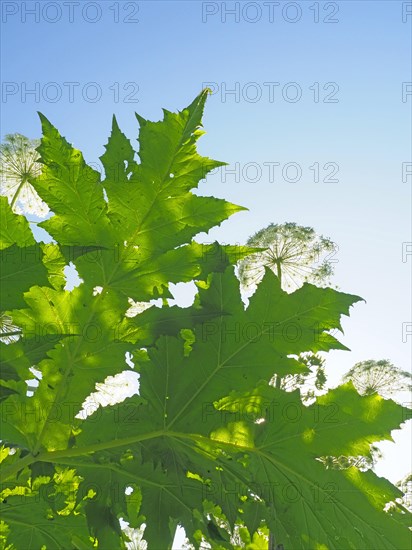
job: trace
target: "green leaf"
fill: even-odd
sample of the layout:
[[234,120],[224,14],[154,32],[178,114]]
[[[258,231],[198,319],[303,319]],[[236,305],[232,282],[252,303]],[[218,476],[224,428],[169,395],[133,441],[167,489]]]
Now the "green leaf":
[[1,290],[1,307],[2,311],[22,307],[25,305],[22,294],[30,289],[33,284],[37,284],[41,285],[48,284],[48,275],[47,270],[43,262],[43,253],[39,246],[36,244],[31,246],[21,247],[13,245],[4,250],[0,250],[0,262],[2,267],[0,280]]
[[5,388],[13,389],[13,393],[25,393],[27,389],[26,381],[35,378],[29,368],[35,366],[43,359],[47,357],[47,353],[53,346],[48,337],[45,336],[33,339],[22,339],[11,344],[0,343],[1,358],[0,365],[0,387]]
[[14,244],[20,247],[28,246],[34,244],[34,238],[30,229],[29,224],[24,216],[15,214],[8,203],[7,197],[0,196],[0,217],[2,221],[0,231],[0,251]]
[[49,121],[45,116],[39,113],[42,124],[43,137],[38,150],[40,154],[40,162],[44,165],[41,175],[30,181],[42,199],[48,204],[54,215],[40,224],[55,240],[64,245],[91,245],[108,244],[110,240],[110,225],[107,216],[107,205],[104,199],[99,173],[86,164],[80,151],[74,149]]
[[[346,295],[330,289],[321,289],[308,284],[291,295],[281,290],[276,276],[269,272],[250,301],[249,307],[245,310],[239,296],[238,282],[230,267],[223,275],[216,274],[209,288],[199,291],[199,301],[205,310],[220,311],[221,315],[215,320],[204,323],[195,329],[195,343],[189,357],[184,360],[181,342],[170,338],[160,338],[157,349],[150,352],[151,363],[142,365],[142,388],[141,395],[153,405],[161,402],[163,409],[156,411],[164,414],[167,401],[168,427],[187,429],[193,423],[199,422],[199,412],[195,404],[201,402],[204,408],[203,427],[207,430],[214,414],[207,414],[208,407],[213,409],[213,403],[226,395],[229,390],[241,391],[251,389],[262,380],[269,382],[274,374],[285,375],[301,371],[299,363],[287,356],[307,351],[345,349],[336,339],[326,333],[328,329],[340,327],[340,315],[348,312],[349,306],[360,299],[356,296]],[[328,313],[322,327],[318,327],[326,305]],[[166,370],[175,367],[177,357],[178,371],[173,373]],[[156,396],[152,388],[156,388]],[[168,379],[168,385],[163,384]]]
[[14,310],[13,317],[23,329],[23,334],[33,337],[50,335],[57,342],[46,358],[37,365],[42,374],[42,378],[33,397],[13,396],[7,402],[8,420],[5,425],[5,431],[11,425],[25,435],[26,446],[36,452],[42,447],[49,448],[64,448],[70,437],[72,423],[75,416],[82,408],[82,403],[90,393],[94,391],[96,382],[103,382],[106,377],[122,371],[125,367],[125,354],[129,345],[119,342],[116,336],[116,328],[121,319],[119,303],[115,296],[107,293],[94,296],[83,286],[71,291],[59,291],[43,287],[34,287],[24,296],[31,309]]
[[368,441],[376,441],[390,438],[385,425],[399,426],[403,420],[401,407],[380,398],[380,405],[359,397],[353,388],[347,386],[331,392],[310,407],[303,406],[297,392],[287,393],[272,388],[261,391],[267,405],[266,421],[257,427],[255,442],[256,451],[252,453],[248,471],[252,473],[251,482],[261,489],[270,489],[273,512],[273,518],[269,525],[286,548],[328,547],[332,549],[351,548],[407,548],[410,540],[410,533],[388,514],[382,512],[386,502],[398,496],[396,488],[387,481],[370,471],[362,473],[354,467],[344,471],[332,470],[325,471],[324,466],[316,461],[317,456],[366,450]]
[[201,197],[190,193],[190,189],[196,188],[200,180],[206,177],[208,172],[224,164],[199,155],[196,151],[196,142],[201,134],[201,119],[207,94],[204,90],[187,108],[177,114],[164,110],[164,120],[156,123],[148,121],[137,115],[140,124],[139,145],[139,155],[141,163],[137,164],[134,159],[134,152],[129,141],[120,130],[114,118],[112,132],[104,154],[101,158],[107,176],[103,183],[109,199],[109,215],[121,238],[131,245],[138,245],[141,250],[159,253],[189,242],[197,233],[208,230],[243,208],[213,197]]
[[[86,527],[83,517],[72,515],[60,515],[51,511],[49,504],[35,495],[27,496],[14,496],[7,498],[0,506],[2,520],[10,527],[10,533],[7,539],[7,544],[13,544],[16,549],[23,548],[28,550],[73,548],[93,548],[93,544],[89,541]],[[73,541],[77,540],[81,542],[83,546],[79,546]]]
[[[370,471],[326,469],[324,457],[369,456],[372,443],[391,439],[391,431],[400,427],[410,411],[377,396],[360,397],[350,383],[331,390],[306,407],[298,391],[288,393],[273,386],[275,378],[307,372],[299,354],[348,349],[333,335],[360,297],[307,284],[291,294],[282,291],[277,277],[269,270],[246,306],[242,302],[234,263],[257,250],[244,246],[195,243],[194,235],[208,231],[242,208],[215,197],[201,197],[193,191],[209,171],[223,164],[198,155],[196,148],[207,91],[202,92],[186,109],[176,113],[165,112],[161,122],[150,122],[138,116],[140,126],[138,155],[113,118],[112,132],[102,159],[105,170],[104,181],[42,115],[43,139],[39,150],[44,170],[32,183],[53,214],[41,224],[56,242],[35,244],[25,219],[12,213],[5,199],[0,204],[6,221],[1,234],[5,306],[20,335],[18,341],[1,342],[0,405],[3,447],[0,451],[2,475],[0,541],[4,549],[126,549],[128,537],[119,524],[122,517],[133,529],[145,525],[144,536],[150,550],[171,549],[176,526],[181,525],[197,549],[204,540],[216,549],[266,548],[268,531],[285,550],[410,549],[409,515],[399,503],[385,512],[385,505],[403,495],[399,489]],[[137,375],[135,394],[112,406],[96,406],[92,415],[78,413],[107,379],[132,368]],[[194,304],[188,308],[168,307],[169,284],[192,281],[198,286]],[[71,290],[66,290],[65,266],[74,265],[81,281]],[[153,306],[130,319],[130,300]],[[162,297],[162,308],[152,303]]]

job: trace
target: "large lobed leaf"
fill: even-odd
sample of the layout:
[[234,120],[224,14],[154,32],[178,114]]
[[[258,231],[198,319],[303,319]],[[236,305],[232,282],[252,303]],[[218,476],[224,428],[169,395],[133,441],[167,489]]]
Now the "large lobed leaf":
[[[267,507],[260,514],[286,548],[354,548],[408,548],[410,534],[397,520],[382,512],[384,505],[401,494],[394,486],[370,472],[327,470],[316,458],[331,455],[369,454],[369,445],[375,441],[390,439],[390,431],[404,420],[402,407],[376,396],[361,398],[350,384],[331,391],[308,408],[302,405],[298,392],[286,393],[267,384],[274,373],[294,372],[299,367],[286,357],[306,349],[316,350],[322,336],[317,329],[327,303],[328,315],[324,321],[324,331],[340,326],[340,318],[359,297],[306,285],[291,295],[282,291],[275,276],[269,272],[245,311],[239,299],[237,281],[230,270],[214,277],[209,287],[200,292],[199,302],[207,309],[220,304],[221,316],[194,329],[195,338],[190,355],[185,357],[182,339],[174,337],[160,337],[157,346],[140,362],[141,378],[140,396],[131,400],[122,422],[117,411],[108,409],[87,426],[85,422],[75,444],[100,449],[106,444],[111,453],[107,463],[95,467],[117,469],[123,452],[128,448],[128,469],[134,482],[140,485],[143,497],[140,510],[147,524],[145,536],[153,548],[169,548],[173,535],[167,521],[151,523],[153,501],[162,502],[161,517],[183,522],[187,532],[193,534],[200,525],[195,516],[187,518],[183,510],[190,492],[191,506],[201,514],[205,497],[217,503],[233,528],[239,517],[252,533],[259,527],[254,508],[261,507],[261,502],[246,508],[242,495],[252,501],[251,491],[260,497]],[[293,323],[300,327],[300,338],[292,338],[284,331],[285,323]],[[322,343],[322,350],[342,347],[337,340],[328,337]],[[163,468],[164,482],[152,483]],[[198,479],[197,493],[188,483]],[[142,478],[150,463],[152,474]],[[254,327],[253,335],[248,335],[246,327]]]
[[[369,444],[387,438],[406,418],[407,412],[394,403],[375,396],[360,397],[349,384],[330,391],[309,407],[303,406],[298,392],[289,393],[271,386],[272,377],[302,372],[307,368],[296,359],[300,353],[348,349],[332,335],[359,297],[306,284],[292,295],[282,291],[274,273],[268,272],[245,309],[239,293],[239,284],[231,265],[255,249],[199,244],[192,240],[197,233],[207,231],[242,208],[213,197],[201,197],[191,192],[210,170],[223,164],[201,156],[195,151],[206,97],[206,90],[180,113],[164,112],[164,120],[154,123],[140,117],[139,159],[115,120],[102,160],[105,171],[104,181],[42,115],[43,139],[39,150],[45,170],[32,184],[54,214],[41,224],[57,242],[36,244],[25,219],[13,213],[5,200],[0,203],[5,220],[1,243],[4,270],[3,307],[21,332],[19,341],[0,345],[3,357],[0,376],[2,440],[14,449],[0,451],[3,476],[0,539],[6,548],[103,548],[126,548],[127,537],[120,528],[119,517],[135,528],[145,524],[144,536],[151,550],[170,549],[177,524],[181,524],[197,549],[205,539],[214,549],[238,547],[263,548],[268,527],[286,550],[409,549],[411,532],[405,526],[405,510],[399,505],[388,514],[382,508],[401,494],[397,488],[371,472],[327,470],[319,457],[369,454]],[[100,407],[86,419],[77,414],[98,383],[126,369],[125,353],[132,354],[139,381],[139,393],[114,406]],[[132,319],[126,316],[130,298],[138,302],[170,297],[169,283],[197,281],[198,293],[191,308],[152,307]],[[83,282],[75,289],[65,290],[64,267],[73,262]],[[39,386],[28,393],[26,381],[34,378],[34,365]]]

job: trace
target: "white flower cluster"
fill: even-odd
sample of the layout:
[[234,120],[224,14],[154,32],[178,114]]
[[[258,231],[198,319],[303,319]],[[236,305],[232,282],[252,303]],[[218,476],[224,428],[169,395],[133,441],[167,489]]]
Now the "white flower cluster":
[[146,525],[144,522],[141,527],[137,529],[131,528],[128,523],[123,529],[126,534],[129,538],[131,542],[127,542],[125,543],[127,550],[147,550],[147,542],[143,538]]
[[17,333],[19,332],[19,328],[13,324],[11,317],[7,315],[3,312],[0,312],[0,341],[9,344],[19,339],[19,335]]
[[36,147],[40,144],[40,140],[31,140],[20,134],[6,135],[5,142],[0,145],[0,194],[7,197],[10,204],[14,212],[21,214],[32,214],[43,219],[50,212],[47,204],[43,202],[33,187],[28,181],[40,175],[41,171],[41,165],[38,161],[39,157]]
[[277,276],[281,283],[282,289],[288,293],[293,292],[307,282],[320,286],[328,285],[330,277],[333,272],[333,264],[336,260],[328,259],[332,258],[337,249],[336,245],[329,239],[315,233],[313,228],[295,225],[297,224],[288,222],[282,224],[272,224],[260,230],[247,240],[247,246],[262,248],[266,250],[252,254],[239,262],[238,275],[240,279],[242,293],[247,299],[254,292],[264,276],[266,267],[271,269]]

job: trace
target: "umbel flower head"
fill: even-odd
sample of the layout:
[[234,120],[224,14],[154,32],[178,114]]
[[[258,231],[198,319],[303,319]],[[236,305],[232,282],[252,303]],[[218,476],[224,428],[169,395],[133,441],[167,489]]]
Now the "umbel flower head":
[[0,341],[9,344],[15,341],[19,338],[19,328],[13,324],[11,317],[3,312],[0,312]]
[[291,292],[297,289],[306,281],[320,286],[327,285],[333,272],[333,263],[327,259],[336,248],[335,243],[329,239],[317,234],[313,228],[300,226],[294,223],[272,224],[260,230],[248,239],[247,245],[259,248],[266,248],[261,252],[253,253],[239,263],[239,277],[243,291],[254,291],[263,277],[266,267],[270,268],[278,277],[283,290]]
[[412,374],[395,367],[389,360],[367,360],[355,364],[343,377],[343,382],[347,382],[351,380],[358,392],[362,395],[369,395],[378,394],[382,397],[387,399],[391,398],[399,392],[408,392],[412,391]]
[[40,175],[42,165],[38,162],[39,155],[36,149],[40,144],[40,140],[31,140],[19,133],[6,135],[4,143],[0,144],[0,194],[8,197],[9,202],[13,210],[20,214],[31,214],[41,217],[45,217],[49,213],[49,208],[41,199],[31,184],[30,180]]

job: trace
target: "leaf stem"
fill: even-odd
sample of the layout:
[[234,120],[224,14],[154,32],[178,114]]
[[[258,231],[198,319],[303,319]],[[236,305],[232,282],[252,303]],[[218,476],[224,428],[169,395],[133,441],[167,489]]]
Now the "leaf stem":
[[35,455],[31,453],[26,456],[15,463],[2,469],[2,475],[3,481],[9,477],[15,475],[18,471],[35,462],[43,462],[56,463],[60,459],[84,456],[95,452],[118,448],[137,443],[143,441],[160,437],[169,437],[179,439],[187,439],[193,441],[209,443],[214,442],[229,448],[245,451],[250,451],[254,450],[244,446],[239,446],[232,443],[216,440],[212,440],[208,437],[196,434],[189,434],[164,430],[160,430],[143,434],[85,446],[53,451],[47,451],[41,452]]
[[108,442],[99,443],[82,447],[78,447],[54,451],[48,451],[39,453],[36,457],[36,460],[40,461],[51,462],[59,458],[65,458],[81,456],[100,451],[122,447],[127,445],[131,445],[138,442],[167,435],[167,432],[160,430],[155,432],[151,432],[137,436],[137,435],[125,438],[115,440]]
[[3,467],[1,470],[1,476],[2,482],[15,475],[21,470],[27,466],[28,466],[38,459],[30,453],[13,464],[7,467]]

